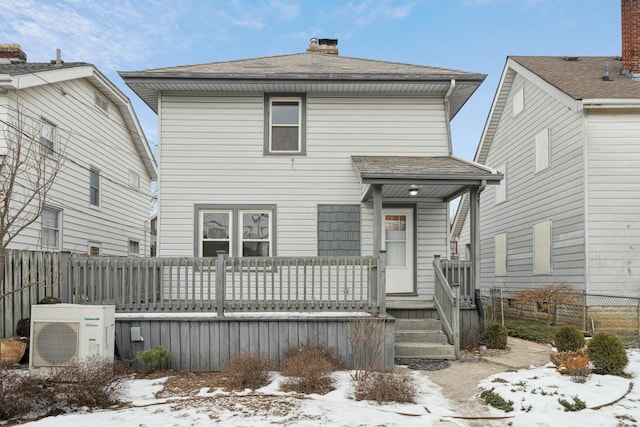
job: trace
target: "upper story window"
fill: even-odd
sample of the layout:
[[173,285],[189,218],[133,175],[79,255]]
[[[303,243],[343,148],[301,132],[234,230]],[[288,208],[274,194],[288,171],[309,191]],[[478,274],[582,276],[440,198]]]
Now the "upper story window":
[[265,154],[295,154],[304,155],[306,150],[305,143],[305,96],[299,96],[287,97],[265,96]]
[[60,245],[61,225],[60,227],[61,211],[59,210],[45,207],[42,212],[41,217],[42,228],[41,232],[42,240],[42,247],[49,249],[59,249]]
[[90,168],[89,174],[90,182],[90,204],[93,206],[100,206],[100,171],[94,168]]
[[524,88],[521,88],[515,92],[512,99],[512,116],[514,117],[521,113],[524,109]]
[[105,112],[108,112],[108,108],[109,104],[107,100],[98,94],[96,93],[94,98],[95,106],[99,108]]
[[550,165],[550,131],[548,127],[539,132],[535,136],[535,171],[536,173],[548,168]]
[[52,155],[55,151],[55,146],[56,126],[46,120],[42,120],[42,126],[40,134],[40,148],[42,152],[48,155]]

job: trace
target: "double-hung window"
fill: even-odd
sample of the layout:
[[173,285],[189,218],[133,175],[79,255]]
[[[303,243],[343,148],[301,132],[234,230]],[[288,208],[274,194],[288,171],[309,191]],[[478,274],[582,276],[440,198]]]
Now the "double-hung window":
[[55,145],[56,126],[46,120],[42,120],[42,125],[40,135],[40,149],[42,153],[49,155],[53,155],[55,151]]
[[61,212],[62,211],[45,207],[42,212],[41,216],[42,228],[41,232],[42,240],[42,247],[48,249],[60,249],[60,222]]
[[89,174],[90,188],[90,204],[93,206],[100,206],[100,171],[94,168],[90,168]]
[[197,219],[198,217],[196,236],[196,256],[209,257],[217,256],[217,251],[223,251],[230,256],[256,256],[265,257],[273,255],[274,249],[275,207],[271,205],[243,206],[196,205]]
[[265,134],[265,154],[292,154],[305,155],[305,97],[301,95],[299,96],[284,97],[265,96],[265,121],[266,125]]

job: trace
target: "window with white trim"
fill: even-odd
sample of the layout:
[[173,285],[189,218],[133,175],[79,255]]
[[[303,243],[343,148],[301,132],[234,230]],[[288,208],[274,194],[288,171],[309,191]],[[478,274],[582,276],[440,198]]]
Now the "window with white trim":
[[524,110],[524,88],[521,88],[515,92],[512,99],[512,117],[516,117],[519,114]]
[[216,257],[218,251],[223,251],[231,256],[260,257],[274,256],[274,249],[275,207],[247,206],[242,205],[226,207],[201,205],[196,207],[198,218],[196,235],[197,241],[196,255],[203,257]]
[[94,168],[90,168],[89,173],[89,180],[90,186],[89,185],[90,192],[90,204],[93,206],[100,206],[100,171]]
[[552,221],[545,221],[540,223],[535,224],[533,228],[533,274],[548,275],[552,273]]
[[536,173],[548,168],[550,165],[550,128],[546,128],[539,132],[535,136],[535,171]]
[[40,148],[41,152],[50,155],[54,154],[55,150],[55,146],[56,126],[50,122],[43,119],[40,134]]
[[100,256],[101,254],[101,244],[96,242],[88,242],[88,254],[91,256]]
[[302,94],[298,96],[265,96],[265,154],[296,154],[305,155],[305,98]]
[[109,104],[107,100],[97,93],[95,93],[94,101],[96,106],[105,112],[108,112],[108,108]]
[[41,217],[42,227],[41,231],[42,247],[48,249],[60,249],[61,225],[61,211],[56,209],[45,207],[42,212]]
[[131,256],[139,256],[140,254],[140,245],[139,241],[130,239],[128,242],[128,255]]

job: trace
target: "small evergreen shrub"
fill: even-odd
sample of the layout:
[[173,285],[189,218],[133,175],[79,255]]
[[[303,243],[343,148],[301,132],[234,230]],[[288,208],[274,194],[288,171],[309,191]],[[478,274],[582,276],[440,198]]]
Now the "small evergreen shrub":
[[489,390],[483,390],[479,396],[488,404],[498,409],[500,409],[506,412],[510,412],[514,410],[513,404],[514,404],[512,400],[507,401],[494,391],[494,387]]
[[507,345],[507,340],[508,332],[505,326],[501,324],[497,323],[493,323],[488,326],[486,332],[486,344],[488,348],[493,349],[505,349]]
[[271,368],[271,362],[268,357],[258,352],[247,354],[238,354],[232,357],[227,365],[222,369],[221,373],[225,378],[225,383],[228,388],[234,390],[242,390],[249,388],[254,390],[266,386],[269,382],[269,371]]
[[617,375],[622,374],[624,369],[628,363],[628,359],[624,345],[620,338],[613,334],[600,332],[594,335],[587,345],[587,353],[590,360],[598,373]]
[[573,326],[567,325],[568,326],[563,326],[556,330],[554,337],[555,346],[559,352],[576,351],[585,346],[585,341],[583,333]]
[[146,364],[150,366],[151,370],[156,370],[160,366],[164,364],[169,362],[173,357],[172,353],[165,349],[161,346],[154,347],[156,348],[141,351],[137,353],[137,358],[141,363]]
[[570,402],[564,399],[560,398],[559,397],[558,401],[564,408],[564,412],[574,412],[579,411],[586,408],[586,403],[576,395],[572,397],[573,402]]

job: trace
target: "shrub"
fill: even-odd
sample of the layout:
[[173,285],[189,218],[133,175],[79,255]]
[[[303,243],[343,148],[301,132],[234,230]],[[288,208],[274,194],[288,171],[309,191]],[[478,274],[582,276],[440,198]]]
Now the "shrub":
[[556,330],[554,337],[554,342],[558,352],[575,351],[585,346],[585,341],[583,333],[573,326],[567,325],[568,326],[563,326]]
[[493,323],[488,326],[486,332],[486,344],[488,348],[495,349],[505,349],[507,345],[507,339],[508,333],[506,327],[501,324],[497,323]]
[[587,348],[587,353],[589,358],[598,372],[606,374],[621,375],[628,362],[628,358],[622,341],[615,335],[608,333],[596,333],[588,343]]
[[363,380],[356,381],[355,390],[355,396],[356,400],[373,400],[380,404],[385,402],[414,403],[417,391],[416,385],[410,375],[403,373],[381,372],[370,372]]
[[294,378],[288,378],[283,381],[281,387],[282,391],[294,391],[307,394],[312,393],[324,394],[334,389],[333,382],[330,373],[340,368],[340,364],[328,348],[318,347],[312,348],[304,347],[302,348],[292,348],[287,351],[281,365],[281,373],[286,376]]
[[121,391],[130,372],[127,366],[120,362],[110,359],[95,357],[90,357],[75,365],[56,369],[47,377],[31,376],[25,371],[0,368],[0,420],[7,420],[22,417],[36,417],[45,415],[56,414],[69,409],[82,407],[97,408],[106,408],[118,403]]
[[494,388],[488,390],[483,390],[479,396],[488,404],[498,409],[500,409],[506,412],[510,412],[514,410],[513,401],[507,401],[494,391]]
[[572,397],[573,403],[561,398],[558,399],[558,402],[564,407],[564,411],[567,412],[572,412],[579,411],[586,408],[586,404],[583,400],[579,399],[577,395],[576,395]]
[[573,382],[584,383],[591,373],[590,362],[587,354],[586,349],[582,348],[576,351],[568,351],[557,353],[551,353],[550,358],[551,362],[555,364],[559,373],[570,375]]
[[554,284],[549,284],[541,288],[535,289],[524,290],[517,293],[514,301],[516,306],[526,309],[533,309],[546,313],[546,322],[548,326],[555,324],[556,316],[557,312],[560,307],[575,306],[581,304],[581,295],[573,286],[563,283],[558,283]]
[[233,390],[241,390],[249,388],[254,390],[269,384],[269,371],[271,367],[271,362],[266,356],[258,352],[248,354],[239,354],[232,357],[227,365],[223,368],[221,372],[225,379],[225,383],[227,387]]
[[173,357],[172,353],[165,349],[161,345],[154,348],[138,352],[136,357],[141,363],[149,365],[151,370],[156,370],[160,366],[164,364],[169,362]]
[[0,364],[0,405],[0,420],[10,420],[14,418],[22,417],[30,413],[36,416],[46,413],[47,409],[55,399],[50,389],[43,388],[42,380],[38,378],[29,376],[28,372],[18,369],[10,369]]
[[352,376],[355,381],[362,380],[371,372],[376,370],[376,364],[381,356],[385,340],[389,337],[389,333],[385,323],[374,317],[362,317],[350,320],[347,330],[347,337],[351,345],[352,351],[354,368],[355,370]]

